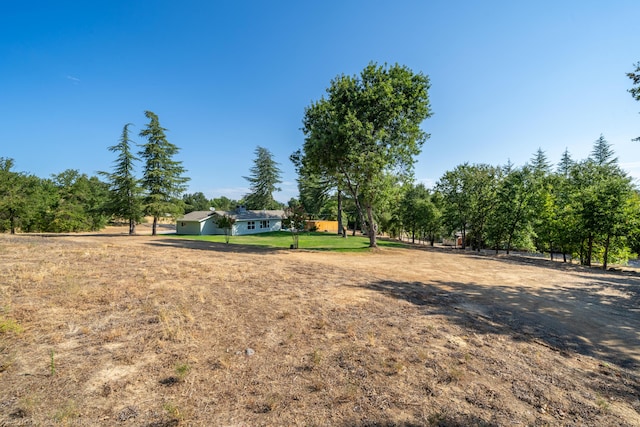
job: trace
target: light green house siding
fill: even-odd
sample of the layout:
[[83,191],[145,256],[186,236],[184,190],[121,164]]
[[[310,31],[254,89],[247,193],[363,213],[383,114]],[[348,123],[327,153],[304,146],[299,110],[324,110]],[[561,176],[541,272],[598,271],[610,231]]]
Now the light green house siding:
[[232,235],[244,235],[261,233],[281,230],[283,211],[249,211],[242,209],[240,210],[227,212],[201,211],[192,212],[177,220],[176,227],[176,234],[183,235],[221,235],[225,234],[225,230],[217,227],[216,220],[222,215],[227,215],[235,219],[236,221],[232,229]]
[[183,235],[198,235],[202,234],[201,223],[198,221],[177,221],[176,230],[176,234]]
[[262,220],[249,220],[237,221],[234,225],[233,235],[242,235],[255,234],[273,231],[280,231],[282,222],[281,220],[273,218]]

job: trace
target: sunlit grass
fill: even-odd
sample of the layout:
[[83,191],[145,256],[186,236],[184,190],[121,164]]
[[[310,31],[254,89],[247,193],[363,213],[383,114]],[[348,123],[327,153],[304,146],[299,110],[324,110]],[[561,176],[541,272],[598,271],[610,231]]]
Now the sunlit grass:
[[[337,251],[366,251],[369,247],[369,239],[365,236],[352,236],[350,235],[346,238],[334,234],[319,232],[306,232],[299,235],[299,248],[303,249]],[[229,244],[258,246],[276,248],[289,248],[293,241],[290,232],[281,231],[239,236],[232,236]],[[174,235],[175,238],[195,240],[220,243],[225,243],[224,235]],[[403,243],[397,241],[378,239],[378,247],[406,247]]]

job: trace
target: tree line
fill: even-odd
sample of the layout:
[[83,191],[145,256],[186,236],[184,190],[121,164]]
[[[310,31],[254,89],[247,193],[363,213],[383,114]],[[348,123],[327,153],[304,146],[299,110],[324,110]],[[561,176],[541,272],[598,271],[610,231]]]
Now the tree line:
[[[100,230],[113,218],[129,222],[129,234],[135,234],[135,225],[141,222],[143,215],[153,216],[153,235],[157,233],[157,224],[160,217],[177,213],[182,210],[179,197],[185,189],[185,183],[190,179],[182,175],[186,171],[181,163],[173,158],[179,151],[177,146],[169,142],[156,114],[150,111],[144,111],[149,122],[139,135],[146,140],[136,153],[130,137],[130,123],[124,126],[119,143],[107,148],[117,154],[112,172],[99,172],[106,182],[101,181],[97,176],[90,177],[75,170],[67,170],[50,178],[41,178],[25,173],[13,171],[14,161],[8,158],[0,158],[0,230],[15,233],[18,228],[24,232],[75,232]],[[136,164],[139,160],[144,162],[141,179],[136,176]]]
[[[574,161],[567,150],[554,169],[541,149],[525,166],[476,164],[462,164],[444,174],[433,190],[413,181],[413,163],[428,135],[419,129],[420,123],[431,115],[428,96],[429,82],[427,77],[398,65],[389,67],[371,64],[358,76],[339,76],[332,80],[326,95],[306,108],[303,124],[304,145],[290,157],[297,169],[300,201],[310,216],[327,217],[330,210],[340,222],[346,212],[356,217],[347,220],[355,228],[358,223],[370,239],[370,246],[376,247],[375,235],[381,232],[394,236],[408,235],[411,240],[427,240],[432,244],[438,239],[454,235],[459,236],[463,248],[503,250],[510,252],[513,248],[560,254],[564,260],[573,256],[586,265],[599,260],[605,269],[611,260],[624,260],[640,249],[638,225],[640,214],[638,192],[627,173],[621,169],[610,145],[602,135],[596,140],[591,155],[583,161]],[[634,72],[626,74],[635,84],[629,91],[636,100],[640,100],[640,62]]]
[[[605,267],[609,260],[622,259],[637,251],[638,193],[629,176],[620,168],[609,143],[601,135],[587,159],[575,162],[567,151],[554,169],[541,149],[525,166],[474,164],[462,164],[444,174],[433,190],[414,182],[413,169],[416,156],[429,136],[420,126],[431,114],[428,94],[430,79],[403,66],[371,63],[357,76],[339,75],[331,81],[325,95],[305,108],[303,120],[304,144],[290,156],[298,175],[299,198],[288,202],[290,209],[302,210],[311,218],[337,219],[341,226],[362,230],[369,238],[371,247],[376,247],[376,236],[383,232],[393,236],[407,235],[413,240],[434,241],[458,233],[463,247],[509,251],[513,248],[534,250],[578,258],[586,266],[599,259]],[[129,221],[131,235],[143,214],[154,217],[153,234],[159,217],[212,207],[229,211],[241,203],[250,209],[277,209],[285,206],[272,197],[281,182],[279,166],[268,149],[259,146],[248,178],[250,192],[238,201],[224,197],[208,200],[203,193],[183,194],[187,180],[182,164],[172,158],[180,150],[168,141],[156,115],[147,110],[148,125],[139,133],[146,141],[135,154],[129,135],[130,123],[124,126],[119,144],[108,148],[117,154],[112,172],[100,172],[106,182],[71,169],[46,180],[12,171],[13,159],[0,158],[0,230],[47,231],[79,231],[100,229],[110,217]],[[629,91],[636,100],[640,100],[640,66],[639,62],[634,72],[626,74],[635,84]],[[136,178],[135,164],[143,160],[142,178]]]
[[[499,166],[464,163],[443,174],[432,190],[423,184],[413,182],[394,187],[385,193],[386,202],[378,204],[374,219],[380,232],[394,237],[431,243],[457,235],[463,249],[506,251],[518,250],[533,251],[561,256],[565,262],[570,258],[577,259],[586,266],[599,261],[605,269],[610,261],[623,262],[640,251],[640,196],[631,179],[620,167],[611,146],[602,135],[594,143],[592,152],[586,160],[574,161],[567,150],[554,168],[540,148],[526,165],[517,167],[510,163]],[[299,178],[301,201],[312,217],[337,218],[337,192],[326,196],[324,205],[316,203],[319,199],[305,196],[316,192],[319,187],[310,184],[308,179]],[[353,212],[356,204],[348,197],[343,196],[342,204]]]
[[444,232],[458,231],[461,235],[463,248],[469,244],[476,250],[488,248],[509,251],[514,248],[549,253],[552,259],[555,253],[561,254],[566,262],[568,256],[579,259],[581,264],[589,265],[596,259],[606,268],[610,260],[625,261],[637,248],[640,235],[640,198],[629,176],[619,166],[610,144],[601,136],[595,142],[591,155],[583,161],[574,161],[566,150],[556,167],[552,168],[543,151],[539,150],[528,164],[517,168],[510,164],[501,167],[463,164],[444,174],[437,184],[435,191],[439,196]]
[[[90,177],[72,168],[46,179],[14,170],[14,159],[0,157],[0,232],[76,232],[101,230],[110,222],[127,222],[131,236],[136,233],[136,226],[147,216],[153,217],[152,234],[156,235],[159,218],[176,216],[196,210],[208,210],[213,207],[223,210],[232,210],[240,204],[250,209],[282,209],[285,205],[274,200],[273,193],[280,190],[277,186],[281,181],[281,171],[271,152],[263,147],[256,147],[254,165],[245,179],[249,182],[250,192],[237,201],[223,196],[209,200],[201,192],[185,193],[188,177],[184,176],[185,170],[180,161],[174,159],[180,148],[167,140],[166,129],[161,126],[157,115],[149,110],[144,113],[149,122],[138,135],[146,141],[141,146],[131,140],[131,123],[124,124],[119,142],[107,148],[116,155],[111,172],[102,172]],[[142,162],[141,176],[136,172]]]

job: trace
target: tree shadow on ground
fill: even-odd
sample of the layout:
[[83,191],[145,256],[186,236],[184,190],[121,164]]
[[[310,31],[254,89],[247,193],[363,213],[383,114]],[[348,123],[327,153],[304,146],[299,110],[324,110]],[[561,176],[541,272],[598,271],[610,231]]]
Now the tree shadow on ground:
[[[435,281],[429,284],[417,282],[397,282],[384,280],[368,284],[367,287],[397,299],[402,299],[425,308],[425,315],[443,315],[456,323],[477,333],[507,334],[522,340],[534,340],[559,351],[570,351],[602,359],[631,369],[640,367],[640,319],[633,301],[638,299],[638,285],[628,286],[626,295],[602,294],[597,290],[604,284],[597,281],[592,285],[592,289],[558,288],[533,290],[525,287],[479,285],[474,283],[444,282]],[[615,348],[610,342],[619,343]]]
[[[522,287],[503,287],[454,282],[434,282],[430,283],[385,281],[372,282],[364,286],[390,297],[404,300],[420,307],[425,316],[443,316],[471,333],[505,335],[516,341],[533,342],[547,347],[567,357],[577,354],[593,357],[602,362],[598,371],[581,373],[585,384],[589,384],[597,393],[606,393],[619,399],[635,401],[640,394],[640,322],[637,306],[630,302],[628,296],[586,292],[582,295],[576,295],[576,288],[559,288],[538,290]],[[636,283],[633,293],[637,299],[639,289]],[[594,282],[594,288],[602,287],[602,282]],[[610,367],[609,363],[619,366],[623,371]],[[463,425],[446,423],[437,425]],[[616,377],[625,379],[611,380]]]
[[462,249],[458,247],[444,246],[433,246],[407,243],[404,247],[408,249],[444,253],[455,255],[496,261],[514,265],[530,265],[562,271],[571,271],[598,274],[598,273],[640,278],[640,271],[628,267],[612,266],[607,270],[603,270],[600,266],[586,266],[578,264],[574,262],[564,262],[559,257],[552,260],[539,254],[521,253],[513,252],[506,254],[504,250],[497,254],[492,250],[484,250],[480,252],[474,251],[470,249]]

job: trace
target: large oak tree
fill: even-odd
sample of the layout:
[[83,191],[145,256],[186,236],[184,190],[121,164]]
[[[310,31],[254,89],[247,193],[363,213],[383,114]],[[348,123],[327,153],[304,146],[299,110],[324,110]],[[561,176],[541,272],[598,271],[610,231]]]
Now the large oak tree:
[[420,128],[421,123],[431,115],[428,94],[429,78],[421,73],[415,73],[403,65],[380,66],[372,62],[357,76],[341,75],[332,80],[326,95],[306,108],[303,123],[305,141],[299,156],[307,172],[336,178],[338,187],[347,191],[355,202],[362,222],[366,223],[371,247],[377,247],[375,229],[374,210],[384,196],[388,175],[392,174],[403,180],[412,177],[414,159],[429,135]]

